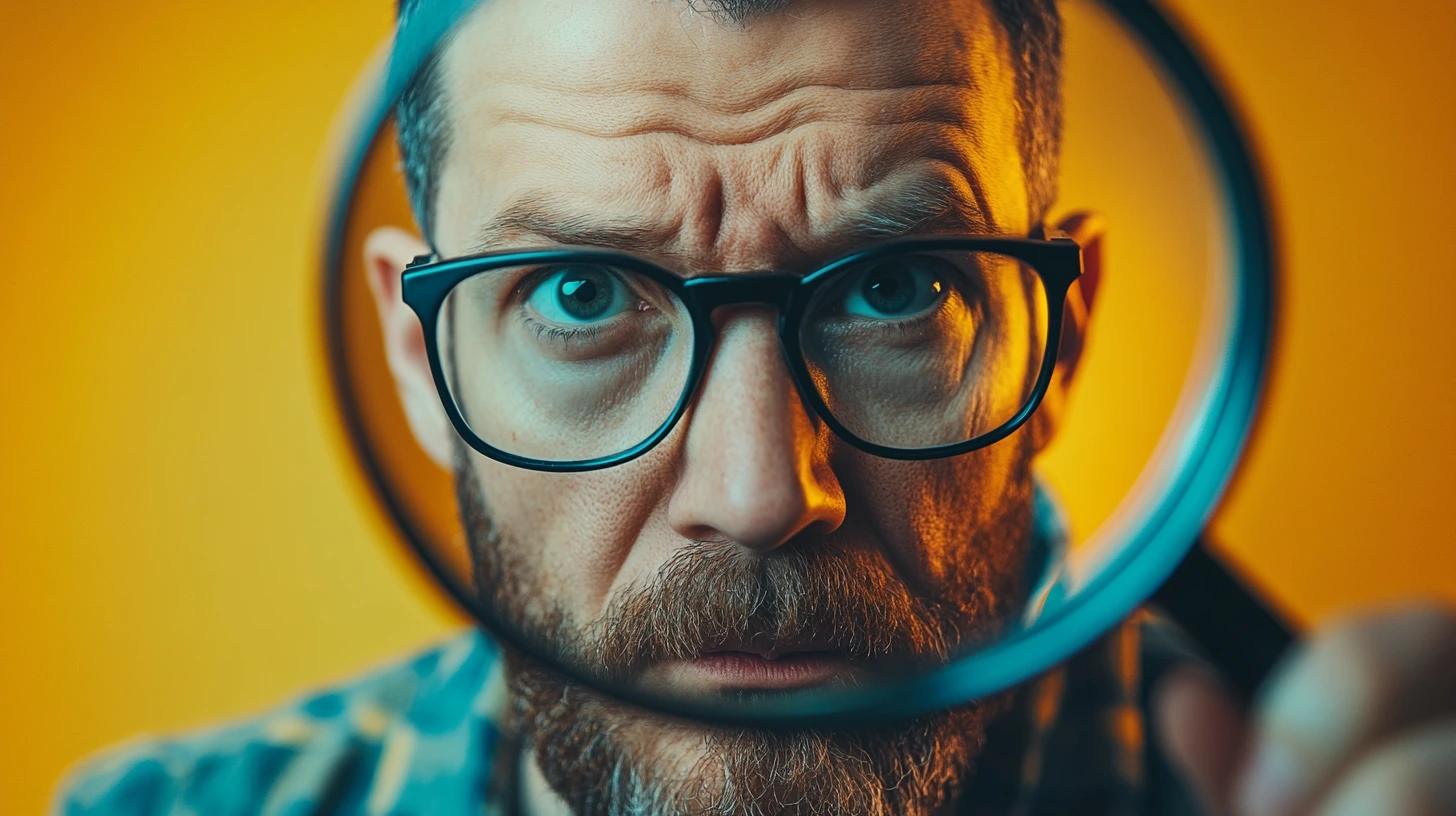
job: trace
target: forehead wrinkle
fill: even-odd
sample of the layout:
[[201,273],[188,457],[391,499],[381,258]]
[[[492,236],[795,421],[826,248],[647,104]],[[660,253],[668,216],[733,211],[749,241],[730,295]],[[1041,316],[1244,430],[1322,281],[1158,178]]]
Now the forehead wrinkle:
[[738,105],[713,105],[674,91],[622,88],[596,90],[545,88],[523,84],[493,86],[485,99],[467,98],[462,108],[472,111],[476,126],[487,127],[519,124],[552,127],[600,139],[650,135],[673,135],[711,146],[737,146],[762,142],[809,126],[838,124],[877,127],[928,124],[972,129],[975,125],[976,92],[960,84],[934,83],[872,90],[806,83],[767,99],[756,98]]
[[[827,24],[767,20],[687,47],[645,0],[579,5],[573,0],[492,4],[506,15],[479,15],[450,49],[445,76],[461,145],[475,143],[486,129],[504,133],[525,126],[558,128],[556,143],[567,149],[566,135],[625,139],[621,153],[640,152],[626,138],[662,139],[650,152],[679,154],[700,148],[755,148],[777,138],[818,142],[820,127],[841,127],[856,138],[829,136],[839,152],[824,165],[834,190],[866,188],[917,159],[936,158],[955,164],[976,207],[961,207],[989,221],[994,213],[981,184],[1003,181],[976,163],[1003,159],[1004,111],[982,109],[1011,103],[1002,28],[983,2],[956,2],[945,16],[903,18],[910,9],[877,2],[811,4]],[[793,213],[766,206],[760,215],[800,237],[833,218],[843,196],[827,196],[828,183],[798,193],[810,206],[827,199],[831,206]],[[698,248],[714,237],[679,192],[657,189],[648,195],[681,212],[686,226],[682,242]],[[740,199],[761,204],[760,189],[724,194],[729,209]],[[988,196],[999,206],[1015,199],[998,186]],[[778,188],[774,205],[788,202],[786,187]],[[652,212],[656,202],[638,200],[636,209]],[[480,183],[500,180],[481,167]],[[519,130],[510,140],[531,147]],[[591,172],[577,156],[561,157]],[[611,209],[627,209],[600,196]],[[603,169],[621,177],[620,167]]]
[[[849,249],[855,241],[871,241],[916,234],[955,232],[985,233],[991,231],[974,200],[967,197],[965,183],[945,174],[932,173],[894,184],[890,190],[877,192],[891,183],[883,183],[838,200],[839,214],[830,219],[830,227],[814,236],[796,235],[773,218],[764,221],[774,234],[774,269],[808,271],[816,261],[825,261],[833,253]],[[688,251],[676,240],[686,228],[685,219],[655,220],[646,214],[623,211],[595,215],[574,210],[570,204],[551,194],[529,193],[477,231],[474,253],[492,249],[511,239],[534,236],[556,244],[604,247],[654,256],[677,257],[688,263],[681,271],[717,266],[703,263],[702,253]],[[806,185],[801,178],[796,185],[801,196]],[[796,214],[812,219],[806,209]],[[725,254],[721,246],[715,254]],[[847,203],[851,211],[842,212]]]
[[[593,31],[586,49],[551,58],[561,40],[526,29],[506,37],[506,26],[481,23],[479,32],[499,47],[455,45],[447,72],[461,145],[477,142],[473,134],[518,132],[510,140],[529,147],[534,135],[522,137],[518,128],[558,129],[558,145],[568,133],[606,142],[621,138],[622,152],[682,155],[703,148],[758,150],[777,140],[834,143],[837,153],[823,165],[827,179],[797,193],[801,203],[794,213],[785,187],[730,189],[721,194],[720,218],[704,217],[692,192],[656,189],[649,194],[679,211],[682,245],[705,249],[729,234],[731,244],[750,248],[772,230],[807,238],[842,208],[842,190],[868,187],[912,161],[929,158],[953,162],[977,206],[958,209],[989,221],[991,210],[976,165],[988,130],[981,121],[986,100],[999,102],[1000,81],[981,64],[997,55],[1000,26],[987,24],[976,3],[977,15],[950,15],[958,22],[931,28],[848,31],[847,40],[872,48],[870,54],[822,61],[807,57],[801,33],[743,39],[744,47],[719,48],[706,55],[676,55],[670,42],[661,60],[622,59],[624,53],[647,57],[646,47],[663,47],[645,28]],[[643,247],[648,227],[618,224],[613,241]],[[765,189],[777,199],[737,223],[727,211],[762,206]],[[721,65],[738,60],[741,71],[704,73],[691,66]],[[705,165],[727,166],[733,153],[710,156]],[[532,60],[506,58],[522,48],[535,48]],[[785,59],[767,64],[748,58],[769,52]],[[854,142],[832,131],[821,140],[820,127],[853,132]],[[631,145],[634,138],[658,140],[645,151]],[[800,167],[793,183],[804,186],[809,168]],[[735,226],[746,227],[741,241],[731,242]],[[857,233],[875,234],[867,217]],[[953,48],[923,47],[941,42],[954,40]],[[640,210],[653,211],[653,201],[638,201]],[[903,212],[883,221],[907,222]],[[600,22],[590,13],[577,22]],[[751,29],[772,35],[772,26]],[[677,172],[666,187],[678,187]],[[685,70],[667,70],[680,62]],[[844,159],[857,152],[862,160]]]
[[[680,258],[696,271],[791,263],[806,267],[860,242],[926,232],[996,233],[973,167],[967,163],[967,137],[955,138],[944,128],[912,128],[911,138],[881,140],[896,143],[846,167],[842,165],[844,133],[831,131],[802,139],[771,139],[762,145],[686,149],[679,137],[600,139],[625,145],[622,157],[593,149],[589,163],[615,166],[608,187],[595,187],[601,195],[583,196],[572,187],[539,186],[518,189],[498,215],[474,231],[476,252],[529,236],[560,245],[604,246],[654,256]],[[576,177],[567,164],[565,173],[546,175],[562,181]],[[516,136],[523,143],[542,143],[539,134]]]
[[[529,190],[477,233],[477,252],[509,239],[533,236],[562,245],[607,246],[631,252],[683,259],[696,271],[721,270],[725,265],[778,266],[792,258],[795,266],[810,266],[857,242],[906,235],[920,231],[992,233],[994,221],[974,161],[983,132],[972,120],[951,124],[917,121],[903,125],[855,126],[815,121],[751,144],[716,145],[703,143],[695,133],[650,133],[587,137],[607,149],[571,150],[576,159],[613,167],[608,195],[596,196],[594,203],[570,191]],[[492,129],[498,134],[515,132],[505,144],[546,144],[537,128],[580,136],[580,130],[532,121]],[[868,147],[856,161],[844,164],[846,139]]]
[[526,85],[530,94],[583,93],[604,97],[672,97],[721,114],[743,114],[806,91],[893,92],[920,89],[977,89],[989,77],[982,62],[1000,56],[1001,25],[983,0],[896,3],[883,0],[795,0],[798,12],[719,33],[707,43],[682,38],[683,29],[663,6],[678,5],[683,13],[691,4],[655,0],[598,0],[584,5],[577,0],[522,0],[486,4],[465,24],[450,49],[447,74],[498,88]]
[[[864,193],[885,184],[907,188],[890,196],[882,232],[862,226],[851,230],[857,235],[906,234],[916,224],[943,215],[956,215],[980,232],[994,232],[995,218],[982,187],[984,183],[973,159],[980,133],[932,125],[870,129],[869,134],[890,130],[860,161],[846,167],[840,161],[845,134],[823,124],[792,139],[783,136],[748,145],[717,146],[700,144],[693,137],[659,133],[622,137],[594,137],[592,141],[619,142],[631,158],[614,158],[610,152],[598,154],[602,163],[616,165],[614,201],[635,199],[640,212],[666,211],[657,221],[644,215],[595,217],[573,212],[572,196],[536,190],[519,199],[479,233],[483,245],[523,231],[547,236],[576,235],[581,239],[562,243],[607,243],[655,247],[667,244],[673,231],[688,231],[692,244],[714,244],[725,223],[745,209],[785,223],[794,231],[814,232],[816,223],[836,223],[842,204],[869,199]],[[763,206],[765,200],[785,206],[779,214]],[[585,240],[595,232],[611,236],[611,240]],[[516,138],[522,142],[540,142],[540,136]],[[739,172],[725,173],[727,167],[737,167]]]

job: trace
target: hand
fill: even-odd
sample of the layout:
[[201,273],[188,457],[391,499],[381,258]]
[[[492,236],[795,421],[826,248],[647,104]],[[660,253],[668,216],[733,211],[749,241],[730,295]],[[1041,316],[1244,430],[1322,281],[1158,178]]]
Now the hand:
[[1263,688],[1253,712],[1247,715],[1230,694],[1205,672],[1189,669],[1173,673],[1157,688],[1154,708],[1160,739],[1174,765],[1180,768],[1212,814],[1220,816],[1456,816],[1456,611],[1435,605],[1362,616],[1321,630],[1299,648]]

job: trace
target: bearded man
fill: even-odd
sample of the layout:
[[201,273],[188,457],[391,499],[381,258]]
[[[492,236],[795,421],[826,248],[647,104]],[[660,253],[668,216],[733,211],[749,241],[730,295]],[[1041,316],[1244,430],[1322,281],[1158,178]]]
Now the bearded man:
[[[1096,219],[1082,216],[1051,226],[1060,122],[1060,22],[1052,0],[594,0],[488,0],[471,12],[406,91],[397,112],[402,156],[419,230],[378,229],[365,248],[391,369],[420,447],[454,473],[480,601],[572,665],[650,692],[694,698],[871,682],[897,669],[934,662],[1012,619],[1055,583],[1061,542],[1054,504],[1034,481],[1032,463],[1057,432],[1100,274]],[[1145,814],[1456,813],[1456,726],[1452,725],[1456,627],[1449,612],[1426,608],[1358,620],[1317,635],[1248,719],[1166,627],[1142,614],[1069,663],[1019,690],[906,722],[779,731],[709,726],[639,711],[473,633],[387,670],[210,734],[136,744],[80,770],[58,805],[64,814],[256,813],[499,814]],[[431,0],[402,5],[402,21]]]

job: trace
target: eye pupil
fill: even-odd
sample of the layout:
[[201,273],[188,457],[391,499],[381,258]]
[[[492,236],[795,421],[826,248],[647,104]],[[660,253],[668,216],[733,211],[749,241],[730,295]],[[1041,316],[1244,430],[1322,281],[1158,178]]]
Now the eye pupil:
[[913,276],[898,267],[880,266],[865,276],[862,286],[862,293],[867,303],[877,311],[889,315],[901,313],[916,300],[916,282]]
[[588,303],[597,297],[597,288],[594,282],[587,280],[572,280],[564,283],[562,289],[563,294],[582,303]]
[[584,320],[600,317],[610,309],[614,301],[612,285],[605,274],[598,270],[584,268],[569,270],[562,275],[558,287],[558,300],[563,310],[575,318]]

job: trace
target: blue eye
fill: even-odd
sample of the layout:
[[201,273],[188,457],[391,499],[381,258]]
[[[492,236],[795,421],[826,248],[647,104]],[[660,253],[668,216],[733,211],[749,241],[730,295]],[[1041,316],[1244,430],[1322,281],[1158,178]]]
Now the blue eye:
[[925,257],[903,257],[875,263],[859,275],[846,290],[843,308],[844,314],[877,319],[891,319],[911,317],[925,311],[937,302],[946,285],[942,262],[937,259]]
[[575,324],[601,321],[627,310],[631,303],[620,280],[606,269],[590,266],[567,266],[551,272],[541,279],[526,301],[545,320],[560,324]]

